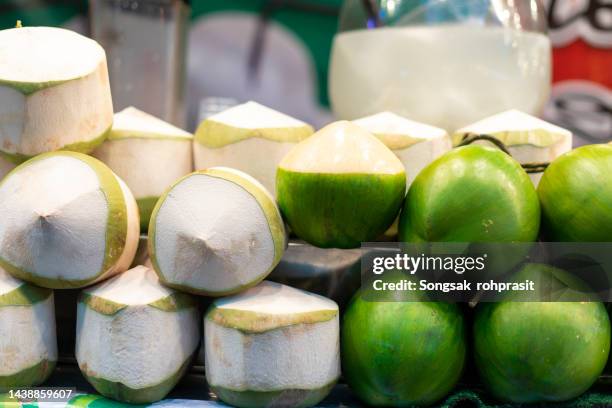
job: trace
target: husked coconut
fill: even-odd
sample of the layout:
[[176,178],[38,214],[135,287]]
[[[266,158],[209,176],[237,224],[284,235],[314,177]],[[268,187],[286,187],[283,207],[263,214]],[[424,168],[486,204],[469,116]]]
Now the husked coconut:
[[162,286],[153,270],[143,266],[138,266],[124,273],[83,291],[78,302],[77,321],[76,357],[83,374],[99,393],[107,397],[130,403],[149,403],[163,399],[174,387],[186,371],[199,344],[200,324],[197,302],[194,297]]
[[354,248],[365,242],[374,240],[390,226],[397,216],[406,191],[406,176],[404,167],[398,158],[378,139],[361,127],[347,121],[339,121],[325,127],[299,144],[286,155],[278,166],[277,177],[277,193],[279,206],[292,231],[299,237],[318,247]]
[[207,380],[212,390],[225,402],[238,407],[307,407],[315,405],[327,395],[340,375],[339,330],[338,307],[335,302],[323,297],[276,283],[266,281],[236,296],[215,300],[204,319],[205,341],[205,364]]
[[44,382],[53,371],[57,358],[57,348],[53,291],[28,284],[11,276],[0,267],[0,356],[0,392],[4,393],[11,389],[35,386]]
[[94,151],[93,155],[108,165],[129,187],[136,199],[140,213],[141,230],[146,231],[150,219],[150,215],[160,195],[174,182],[181,177],[193,171],[192,144],[193,136],[189,133],[157,118],[130,106],[115,115],[112,129],[107,140]]
[[237,169],[243,171],[252,176],[264,185],[270,192],[275,193],[275,178],[277,165],[285,155],[294,145],[310,136],[313,132],[313,127],[301,121],[261,105],[255,102],[249,102],[230,108],[206,119],[200,124],[195,134],[194,154],[196,170],[216,166],[223,166]]
[[[522,164],[541,164],[546,165],[564,153],[572,150],[572,135],[570,131],[517,110],[510,110],[489,117],[460,129],[453,133],[452,139],[455,145],[471,134],[492,136],[504,143],[513,157]],[[530,174],[531,181],[537,186],[542,176],[544,168],[540,171]],[[475,143],[490,144],[486,141],[479,141]]]
[[35,155],[60,149],[88,153],[103,141],[112,123],[113,111],[105,52],[98,43],[70,30],[51,27],[19,27],[0,31],[0,110],[0,150],[5,159],[18,164]]
[[94,158],[80,153],[60,151],[40,155],[20,165],[0,182],[0,248],[0,265],[12,275],[43,287],[56,288],[68,288],[83,287],[128,269],[134,257],[138,242],[139,230],[138,211],[135,200],[127,187],[106,165]]
[[187,292],[212,296],[221,296],[238,292],[254,285],[263,280],[278,263],[287,245],[286,233],[280,213],[272,196],[262,185],[249,175],[233,169],[219,167],[195,172],[183,178],[165,192],[158,202],[153,212],[149,229],[149,252],[152,264],[164,284]]
[[448,133],[442,129],[410,120],[390,112],[382,112],[377,114],[358,119],[353,122],[373,134],[395,153],[405,167],[408,187],[421,170],[434,160],[452,148],[452,144]]

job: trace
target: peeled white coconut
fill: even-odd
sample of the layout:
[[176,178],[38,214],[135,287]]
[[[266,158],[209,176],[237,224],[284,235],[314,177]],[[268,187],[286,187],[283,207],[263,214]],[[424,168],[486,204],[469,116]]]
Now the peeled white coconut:
[[30,157],[41,153],[60,149],[84,152],[89,152],[103,141],[112,123],[113,111],[105,52],[97,42],[66,29],[49,27],[21,27],[0,31],[0,151],[14,163],[18,164]]
[[57,348],[53,291],[34,286],[12,277],[0,267],[0,392],[4,393],[11,389],[35,386],[44,382],[53,371],[57,358]]
[[266,281],[236,296],[220,299],[214,302],[204,319],[205,341],[205,364],[207,380],[212,390],[225,402],[238,407],[306,407],[315,405],[327,395],[340,375],[339,330],[338,307],[335,302],[323,297],[276,283]]
[[153,270],[144,266],[138,266],[124,273],[83,291],[78,303],[77,318],[76,358],[83,374],[99,393],[107,397],[130,403],[150,403],[164,398],[174,387],[186,371],[199,344],[200,332],[200,319],[195,297],[162,286]]
[[213,296],[221,296],[238,292],[255,285],[266,277],[278,263],[287,245],[286,233],[281,215],[272,196],[261,184],[247,174],[233,169],[219,167],[195,172],[181,179],[160,198],[153,212],[149,229],[149,252],[152,264],[164,284],[191,293]]
[[135,200],[127,187],[110,169],[97,159],[80,153],[59,151],[40,155],[22,164],[4,178],[0,185],[0,265],[14,276],[44,287],[55,288],[83,287],[128,269],[134,257],[138,243],[139,231],[138,210]]
[[[493,136],[505,144],[513,157],[522,164],[546,164],[551,162],[556,158],[572,149],[572,135],[570,131],[517,110],[510,110],[489,117],[458,130],[453,134],[452,138],[455,145],[459,144],[467,135],[474,134],[479,135],[483,134]],[[544,170],[536,173],[530,173],[531,181],[537,186]],[[479,141],[475,143],[489,144],[487,141]]]
[[93,155],[108,165],[120,178],[124,180],[134,195],[140,211],[141,231],[147,229],[153,207],[163,192],[174,182],[179,178],[193,171],[193,157],[192,148],[193,136],[189,133],[157,118],[130,106],[115,115],[112,129],[107,140],[94,151]]
[[255,102],[249,102],[231,108],[205,119],[199,126],[195,134],[194,154],[196,170],[216,166],[224,166],[241,170],[254,177],[266,187],[270,192],[275,193],[275,186],[276,168],[283,157],[297,143],[309,137],[314,131],[311,126],[301,121],[261,105]]
[[382,112],[377,114],[358,119],[353,122],[368,131],[380,140],[396,154],[406,169],[407,188],[421,170],[434,160],[452,148],[451,140],[447,132],[442,129],[410,120],[390,112]]

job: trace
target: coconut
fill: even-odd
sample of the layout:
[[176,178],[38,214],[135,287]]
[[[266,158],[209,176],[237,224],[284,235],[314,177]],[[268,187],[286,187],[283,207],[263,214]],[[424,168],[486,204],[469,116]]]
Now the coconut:
[[399,232],[399,240],[405,242],[458,242],[462,243],[503,242],[530,242],[536,240],[540,225],[540,208],[537,194],[529,178],[518,162],[501,150],[487,146],[473,145],[456,148],[437,159],[424,169],[413,182],[408,192],[400,219]]
[[[572,132],[517,110],[510,110],[489,117],[458,130],[452,136],[454,144],[458,144],[466,137],[471,134],[492,136],[501,141],[506,146],[513,157],[522,164],[539,164],[546,165],[564,153],[572,150]],[[542,176],[543,169],[538,172],[529,174],[532,182],[537,186]],[[480,141],[476,143],[490,143],[485,141]]]
[[141,230],[146,231],[152,210],[160,195],[177,179],[193,171],[192,154],[192,135],[172,125],[133,107],[129,107],[120,112],[115,114],[113,126],[107,141],[94,151],[93,155],[105,163],[120,177],[124,180],[134,195],[140,211]]
[[6,392],[10,389],[35,386],[44,382],[53,371],[57,358],[57,348],[53,291],[34,286],[12,277],[0,267],[0,356],[0,392]]
[[0,182],[0,245],[0,265],[14,276],[44,287],[55,288],[82,287],[128,269],[137,248],[139,231],[138,211],[134,198],[125,184],[106,166],[95,158],[79,153],[59,151],[40,155],[20,165]]
[[563,155],[553,162],[546,170],[538,188],[538,193],[542,210],[542,231],[545,238],[552,241],[569,242],[607,242],[612,241],[612,214],[609,210],[612,206],[612,185],[609,178],[612,173],[612,146],[604,144],[582,146]]
[[[574,276],[564,271],[542,264],[528,264],[511,279],[517,283],[527,278],[535,282],[536,293],[522,292],[505,292],[500,303],[480,303],[476,309],[473,328],[474,352],[476,367],[485,386],[492,395],[501,400],[520,405],[527,404],[554,403],[574,399],[589,389],[600,376],[608,360],[611,330],[609,316],[603,303],[595,301],[585,301],[589,292]],[[547,293],[555,295],[555,301],[532,301]]]
[[275,177],[278,164],[288,151],[298,143],[313,134],[313,128],[308,124],[254,102],[248,102],[231,108],[205,119],[199,126],[195,135],[194,153],[196,169],[203,169],[214,166],[225,166],[243,171],[260,181],[270,192],[275,193]]
[[113,112],[105,52],[99,43],[66,29],[47,27],[28,27],[0,30],[0,118],[0,149],[4,157],[17,165],[32,156],[45,152],[61,149],[83,152],[89,152],[103,141],[112,123]]
[[421,170],[432,161],[451,149],[452,145],[449,135],[445,130],[410,120],[390,112],[382,112],[377,114],[358,119],[353,122],[373,134],[398,156],[405,168],[408,187]]
[[76,358],[83,374],[99,393],[107,397],[130,403],[149,403],[163,399],[183,376],[197,349],[200,334],[197,302],[192,296],[175,291],[161,285],[153,270],[143,266],[139,266],[82,292],[78,303],[77,318]]
[[204,320],[206,376],[211,389],[225,402],[238,407],[305,407],[315,405],[327,395],[340,375],[339,334],[338,306],[329,299],[280,284],[264,281],[259,285],[235,296],[214,301]]
[[287,245],[286,234],[281,215],[273,198],[260,183],[245,173],[232,169],[219,167],[195,172],[181,179],[163,194],[153,212],[149,229],[149,251],[152,263],[162,282],[171,287],[197,294],[220,296],[234,293],[255,285],[266,277],[278,263]]
[[293,232],[299,237],[316,246],[323,247],[352,248],[357,247],[363,242],[374,240],[388,228],[397,216],[405,194],[406,180],[404,167],[398,158],[379,140],[361,127],[347,121],[341,121],[330,124],[299,144],[286,155],[279,165],[277,176],[277,191],[279,206]]

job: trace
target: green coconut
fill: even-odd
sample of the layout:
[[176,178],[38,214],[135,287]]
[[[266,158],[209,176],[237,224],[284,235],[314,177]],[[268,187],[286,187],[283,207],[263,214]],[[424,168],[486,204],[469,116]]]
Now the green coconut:
[[284,224],[279,210],[271,194],[254,178],[238,170],[218,167],[195,172],[179,180],[162,195],[153,212],[149,228],[149,252],[152,264],[164,284],[174,288],[196,294],[212,296],[222,296],[238,292],[255,285],[265,278],[279,262],[288,244]]
[[162,286],[153,270],[144,266],[138,266],[124,273],[83,291],[80,297],[77,312],[76,358],[83,374],[99,393],[109,398],[130,403],[150,403],[163,399],[174,387],[186,371],[198,347],[200,335],[198,304],[192,296]]
[[57,360],[57,346],[54,307],[54,299],[52,290],[37,287],[14,278],[0,267],[0,353],[3,357],[0,361],[0,392],[6,392],[11,389],[15,389],[40,385],[50,376]]
[[454,149],[433,162],[420,173],[410,187],[400,219],[399,234],[400,240],[406,242],[530,242],[537,238],[540,220],[540,209],[536,192],[528,176],[517,161],[499,149],[483,146],[473,145]]
[[0,216],[5,222],[0,223],[0,265],[14,276],[40,286],[52,288],[68,288],[83,287],[127,270],[131,263],[137,247],[139,232],[138,210],[134,198],[125,184],[110,169],[97,159],[80,153],[58,151],[40,155],[22,164],[9,173],[0,183]]
[[463,370],[466,354],[466,331],[464,319],[458,307],[453,304],[427,301],[410,295],[400,299],[369,299],[362,289],[354,297],[344,314],[341,334],[343,374],[348,384],[358,397],[369,405],[384,407],[401,407],[431,405],[446,396],[455,386]]
[[391,225],[398,213],[405,193],[406,179],[404,167],[397,157],[380,141],[362,128],[350,122],[340,121],[327,126],[299,144],[286,155],[279,165],[277,173],[277,197],[280,208],[292,230],[297,236],[316,246],[323,247],[351,248],[358,247],[361,243],[374,240]]
[[113,120],[113,110],[105,52],[98,43],[73,31],[52,27],[19,27],[0,31],[0,120],[0,154],[13,163],[18,164],[38,154],[60,149],[88,153],[104,140]]
[[515,296],[498,303],[482,303],[477,307],[474,326],[474,348],[476,364],[483,382],[492,395],[501,400],[516,403],[560,402],[572,399],[579,396],[592,386],[602,372],[607,362],[610,346],[610,321],[604,305],[599,302],[574,301],[573,294],[580,290],[580,286],[574,287],[575,280],[562,271],[545,265],[529,264],[518,274],[522,278],[531,277],[541,282],[545,280],[556,284],[555,293],[560,294],[559,301],[549,302],[531,301],[530,294]]
[[583,146],[563,155],[553,162],[546,170],[538,187],[538,193],[542,210],[542,226],[545,237],[550,240],[565,242],[603,242],[612,241],[612,184],[610,180],[612,173],[612,145],[602,144]]

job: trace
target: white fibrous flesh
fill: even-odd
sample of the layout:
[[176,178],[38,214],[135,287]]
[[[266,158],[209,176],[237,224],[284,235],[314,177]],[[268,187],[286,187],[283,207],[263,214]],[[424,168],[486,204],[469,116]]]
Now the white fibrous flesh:
[[[11,376],[31,367],[44,361],[53,362],[57,361],[57,348],[54,303],[53,294],[46,298],[29,305],[5,306],[0,307],[0,376]],[[26,283],[12,277],[0,268],[0,296],[24,289]]]
[[155,219],[155,240],[150,243],[154,248],[156,262],[165,282],[190,288],[194,291],[222,293],[234,291],[264,278],[275,264],[275,243],[266,212],[272,210],[280,225],[280,214],[274,204],[274,200],[259,183],[245,174],[230,169],[224,171],[234,172],[242,178],[247,177],[266,195],[272,207],[268,208],[257,200],[250,192],[238,183],[222,178],[200,173],[194,173],[176,184],[161,203]]
[[212,147],[204,143],[195,142],[194,147],[195,169],[202,169],[217,166],[223,166],[237,169],[246,172],[262,183],[267,190],[275,194],[275,184],[276,168],[284,156],[300,141],[312,134],[313,130],[308,124],[254,102],[247,102],[212,116],[205,120],[221,126],[213,127],[218,134],[210,134],[210,130],[203,130],[206,126],[200,126],[201,136],[196,140],[207,140],[213,138],[220,144]]
[[172,183],[193,170],[192,135],[180,129],[153,116],[133,108],[127,108],[115,115],[113,126],[107,141],[94,151],[93,155],[108,165],[120,178],[124,180],[134,195],[136,199],[159,197]]
[[17,268],[44,279],[71,281],[93,280],[106,274],[113,274],[127,269],[133,259],[138,240],[138,211],[134,200],[124,183],[118,179],[123,195],[114,199],[123,200],[127,209],[128,229],[122,254],[109,271],[102,271],[106,255],[105,251],[109,232],[107,228],[109,208],[106,196],[97,174],[93,167],[75,157],[61,154],[26,163],[4,180],[0,186],[0,215],[4,221],[0,225],[0,258]]
[[[280,284],[264,281],[257,286],[235,296],[216,301],[213,305],[220,314],[227,310],[233,313],[246,312],[244,328],[227,327],[209,318],[205,318],[205,363],[207,379],[211,385],[237,391],[274,391],[295,389],[310,390],[322,388],[334,382],[340,375],[339,344],[339,324],[336,304],[328,299]],[[279,321],[278,326],[272,326],[263,331],[251,331],[258,322],[248,322],[251,313],[254,319],[264,319],[269,322]],[[333,313],[326,318],[319,321],[311,316],[322,311]],[[282,323],[295,318],[291,325]]]
[[0,31],[0,150],[8,154],[30,156],[63,148],[73,148],[80,151],[89,151],[99,143],[111,125],[113,112],[105,53],[102,47],[94,41],[69,30],[50,27],[25,27]]
[[150,304],[171,295],[176,292],[163,286],[159,282],[153,270],[143,266],[138,266],[92,288],[86,289],[85,293],[103,302],[106,300],[126,307],[111,315],[104,314],[81,301],[78,306],[76,356],[80,366],[85,370],[87,375],[113,382],[119,382],[133,389],[138,389],[158,385],[177,373],[196,351],[199,341],[199,315],[196,307],[188,307],[173,311],[160,310]]

